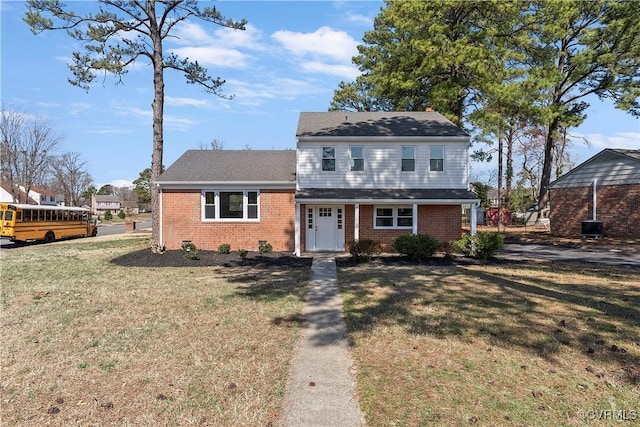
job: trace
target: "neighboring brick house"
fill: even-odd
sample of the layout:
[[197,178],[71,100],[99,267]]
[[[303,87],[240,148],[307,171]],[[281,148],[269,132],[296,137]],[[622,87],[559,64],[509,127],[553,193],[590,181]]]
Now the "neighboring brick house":
[[480,200],[468,188],[468,161],[469,135],[437,112],[324,112],[320,113],[301,113],[297,131],[297,151],[259,151],[189,150],[164,172],[156,182],[161,192],[160,239],[167,249],[178,249],[186,239],[203,249],[217,249],[221,243],[228,243],[235,249],[257,250],[259,241],[268,241],[276,251],[292,251],[299,255],[304,252],[327,251],[344,251],[348,242],[355,239],[375,239],[388,251],[394,238],[406,233],[427,233],[444,242],[461,237],[462,207],[472,207],[471,232],[475,234],[475,208]]
[[120,200],[117,196],[111,195],[102,195],[92,194],[91,199],[91,209],[94,214],[99,215],[104,215],[108,209],[115,217],[120,211],[122,205]]
[[573,237],[582,235],[582,221],[596,219],[602,222],[603,236],[623,238],[640,238],[640,150],[605,149],[550,184],[550,221],[552,235]]

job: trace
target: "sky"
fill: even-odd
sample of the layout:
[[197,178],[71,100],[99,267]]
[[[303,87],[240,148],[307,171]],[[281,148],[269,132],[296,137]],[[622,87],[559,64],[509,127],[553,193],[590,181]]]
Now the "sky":
[[[351,61],[365,33],[373,28],[373,20],[383,5],[383,1],[266,1],[218,0],[214,4],[223,15],[234,20],[247,19],[247,31],[235,31],[194,19],[178,28],[178,37],[165,43],[166,50],[199,62],[212,76],[224,78],[223,94],[235,96],[230,100],[207,94],[199,86],[187,84],[182,74],[168,69],[165,74],[164,165],[168,167],[187,150],[208,147],[215,139],[226,149],[296,149],[295,133],[300,112],[327,111],[339,82],[352,82],[360,72]],[[57,153],[78,153],[98,189],[103,185],[128,186],[151,164],[153,83],[150,63],[142,61],[130,69],[120,83],[111,75],[98,76],[88,93],[68,83],[72,53],[82,46],[63,31],[49,31],[35,36],[22,20],[25,10],[25,2],[1,0],[0,5],[0,97],[3,107],[43,119],[61,139]],[[572,149],[574,162],[578,164],[606,148],[640,149],[640,121],[604,102],[593,98],[584,124],[570,132],[576,141]],[[496,165],[471,162],[472,176],[489,176]],[[96,7],[93,2],[66,1],[77,13]]]

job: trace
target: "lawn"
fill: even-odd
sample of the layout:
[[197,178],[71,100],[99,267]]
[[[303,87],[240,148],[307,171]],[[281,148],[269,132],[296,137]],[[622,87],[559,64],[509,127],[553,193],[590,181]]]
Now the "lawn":
[[458,426],[462,425],[517,426],[631,425],[640,420],[640,269],[618,269],[577,264],[439,263],[419,266],[383,259],[355,266],[340,262],[338,272],[353,355],[358,369],[357,379],[360,404],[370,426]]
[[176,264],[176,254],[155,255],[154,267],[131,257],[148,251],[148,239],[143,237],[117,240],[85,239],[2,250],[0,254],[2,278],[0,416],[4,425],[167,425],[264,426],[276,421],[280,414],[289,364],[298,334],[303,290],[309,275],[308,267],[287,268],[277,263],[238,260],[237,254],[228,254],[229,262],[203,262],[206,254],[199,260],[184,260],[181,267],[167,266]]

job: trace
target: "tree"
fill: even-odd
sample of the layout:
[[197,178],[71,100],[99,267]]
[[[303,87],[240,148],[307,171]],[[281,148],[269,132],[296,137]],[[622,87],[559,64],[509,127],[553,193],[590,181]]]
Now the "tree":
[[205,146],[202,142],[200,145],[199,149],[202,150],[223,150],[224,148],[224,141],[213,138],[210,142],[209,146]]
[[389,111],[393,109],[392,103],[381,98],[378,98],[372,95],[371,87],[366,82],[362,76],[358,76],[355,82],[348,83],[340,81],[338,89],[334,91],[334,96],[329,108],[330,111],[350,111],[359,112],[382,111]]
[[56,135],[50,125],[36,117],[31,117],[19,112],[6,110],[3,106],[0,119],[0,133],[2,138],[0,147],[1,169],[1,177],[3,181],[8,183],[15,201],[19,203],[27,203],[31,187],[41,183],[46,175],[50,153],[54,151],[60,141],[60,137]]
[[[69,35],[83,44],[84,52],[73,52],[73,62],[70,66],[73,76],[70,83],[88,91],[98,72],[113,74],[120,81],[130,66],[142,59],[150,60],[153,70],[154,99],[152,104],[153,114],[153,141],[151,179],[156,180],[161,173],[163,156],[164,74],[165,69],[173,69],[184,73],[187,83],[201,85],[207,93],[225,98],[221,88],[226,81],[210,77],[206,68],[187,58],[181,59],[175,54],[166,54],[163,47],[165,40],[175,36],[176,27],[187,20],[195,18],[227,28],[245,30],[247,20],[235,21],[225,18],[213,7],[200,8],[197,0],[151,0],[145,1],[101,0],[98,12],[78,15],[59,0],[29,0],[24,20],[30,26],[33,33],[38,34],[46,30],[66,30]],[[159,193],[151,190],[152,218],[152,250],[159,252],[162,248],[159,239]]]
[[53,180],[52,187],[64,194],[65,204],[69,206],[77,206],[83,194],[92,183],[92,179],[85,167],[85,162],[80,160],[80,153],[65,153],[61,155],[51,158],[50,166]]
[[543,165],[540,184],[539,208],[545,207],[548,200],[548,186],[551,180],[554,158],[553,150],[564,129],[577,126],[584,121],[589,105],[584,98],[593,95],[614,101],[616,107],[629,112],[636,117],[640,115],[640,26],[637,16],[640,11],[640,0],[623,1],[597,0],[565,2],[540,0],[533,3],[532,9],[537,23],[525,48],[529,62],[528,79],[533,89],[539,96],[538,106],[541,112],[542,122],[546,129]]
[[[152,183],[151,172],[151,168],[146,168],[140,173],[138,178],[133,181],[134,186],[134,192],[136,193],[139,206],[145,209],[151,202],[151,189]],[[164,166],[162,166],[161,174],[164,171]]]
[[98,195],[113,195],[114,193],[114,187],[110,184],[106,184],[102,186],[101,186],[99,190],[95,193]]

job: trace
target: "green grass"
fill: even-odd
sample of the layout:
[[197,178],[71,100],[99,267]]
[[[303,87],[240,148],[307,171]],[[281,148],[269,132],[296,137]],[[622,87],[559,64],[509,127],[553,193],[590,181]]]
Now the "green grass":
[[[282,324],[279,319],[299,317],[302,305],[300,296],[308,277],[308,269],[279,271],[209,267],[122,267],[109,262],[116,257],[148,247],[146,238],[129,238],[120,240],[87,240],[28,246],[1,252],[2,272],[1,419],[5,425],[181,425],[202,424],[226,426],[265,425],[276,420],[280,413],[289,363],[298,334],[297,324]],[[49,410],[54,405],[59,412]]]

